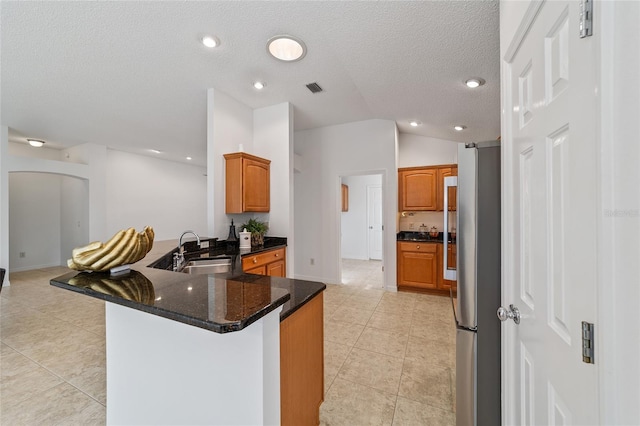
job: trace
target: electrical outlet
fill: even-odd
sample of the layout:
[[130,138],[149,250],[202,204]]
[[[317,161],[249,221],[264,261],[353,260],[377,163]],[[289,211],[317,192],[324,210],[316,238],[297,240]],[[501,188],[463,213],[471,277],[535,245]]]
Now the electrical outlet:
[[410,230],[414,230],[415,228],[415,224],[412,222],[409,223],[409,228]]
[[311,266],[315,265],[315,260],[314,258],[310,258],[310,265],[313,265]]
[[19,252],[19,258],[24,258],[26,257],[26,253],[24,252]]
[[208,240],[206,241],[202,241],[200,247],[201,248],[209,248],[209,242]]

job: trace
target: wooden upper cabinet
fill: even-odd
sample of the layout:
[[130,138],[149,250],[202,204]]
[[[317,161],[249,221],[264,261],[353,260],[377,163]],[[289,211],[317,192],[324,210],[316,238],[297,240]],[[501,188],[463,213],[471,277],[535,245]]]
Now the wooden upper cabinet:
[[[439,167],[438,170],[437,197],[437,211],[444,211],[444,177],[457,176],[457,166],[446,166],[444,167]],[[455,187],[450,187],[448,190],[449,211],[455,211],[457,207],[457,192]]]
[[342,206],[341,211],[344,212],[348,212],[349,208],[349,189],[347,185],[343,184],[341,184]]
[[225,195],[226,201],[226,213],[261,212],[268,212],[270,209],[270,161],[265,159],[242,152],[238,153],[225,154],[225,167],[226,191]]
[[399,211],[435,211],[437,208],[437,168],[427,167],[418,167],[414,168],[403,168],[398,170],[399,194]]

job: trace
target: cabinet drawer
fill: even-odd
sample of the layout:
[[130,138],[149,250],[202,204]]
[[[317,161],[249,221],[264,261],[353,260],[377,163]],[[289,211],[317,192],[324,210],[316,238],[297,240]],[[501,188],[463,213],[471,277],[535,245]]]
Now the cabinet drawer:
[[266,265],[270,263],[285,259],[285,248],[276,249],[268,251],[253,255],[247,255],[242,258],[242,267],[243,271],[247,271],[250,269],[258,268],[262,266]]
[[405,251],[427,253],[436,253],[437,251],[438,243],[420,242],[398,242],[398,251]]

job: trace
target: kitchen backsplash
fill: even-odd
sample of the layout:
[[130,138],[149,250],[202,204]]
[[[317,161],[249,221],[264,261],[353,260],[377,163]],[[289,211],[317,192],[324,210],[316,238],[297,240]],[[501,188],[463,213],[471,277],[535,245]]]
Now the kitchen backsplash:
[[[444,220],[443,216],[443,212],[427,212],[419,211],[417,212],[405,212],[405,217],[400,214],[399,223],[400,231],[420,231],[420,226],[424,223],[427,232],[434,225],[440,232],[444,232],[443,225]],[[455,227],[456,219],[456,212],[449,212],[449,228]]]

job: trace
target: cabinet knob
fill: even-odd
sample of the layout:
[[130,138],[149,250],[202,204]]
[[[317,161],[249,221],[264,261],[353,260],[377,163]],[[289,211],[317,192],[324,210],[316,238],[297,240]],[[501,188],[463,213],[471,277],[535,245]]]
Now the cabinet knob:
[[275,257],[279,257],[279,253],[277,253],[276,252]]
[[258,262],[256,257],[255,259],[254,257],[253,262],[253,263],[257,263]]
[[416,248],[419,249],[420,249],[420,245],[417,245]]

